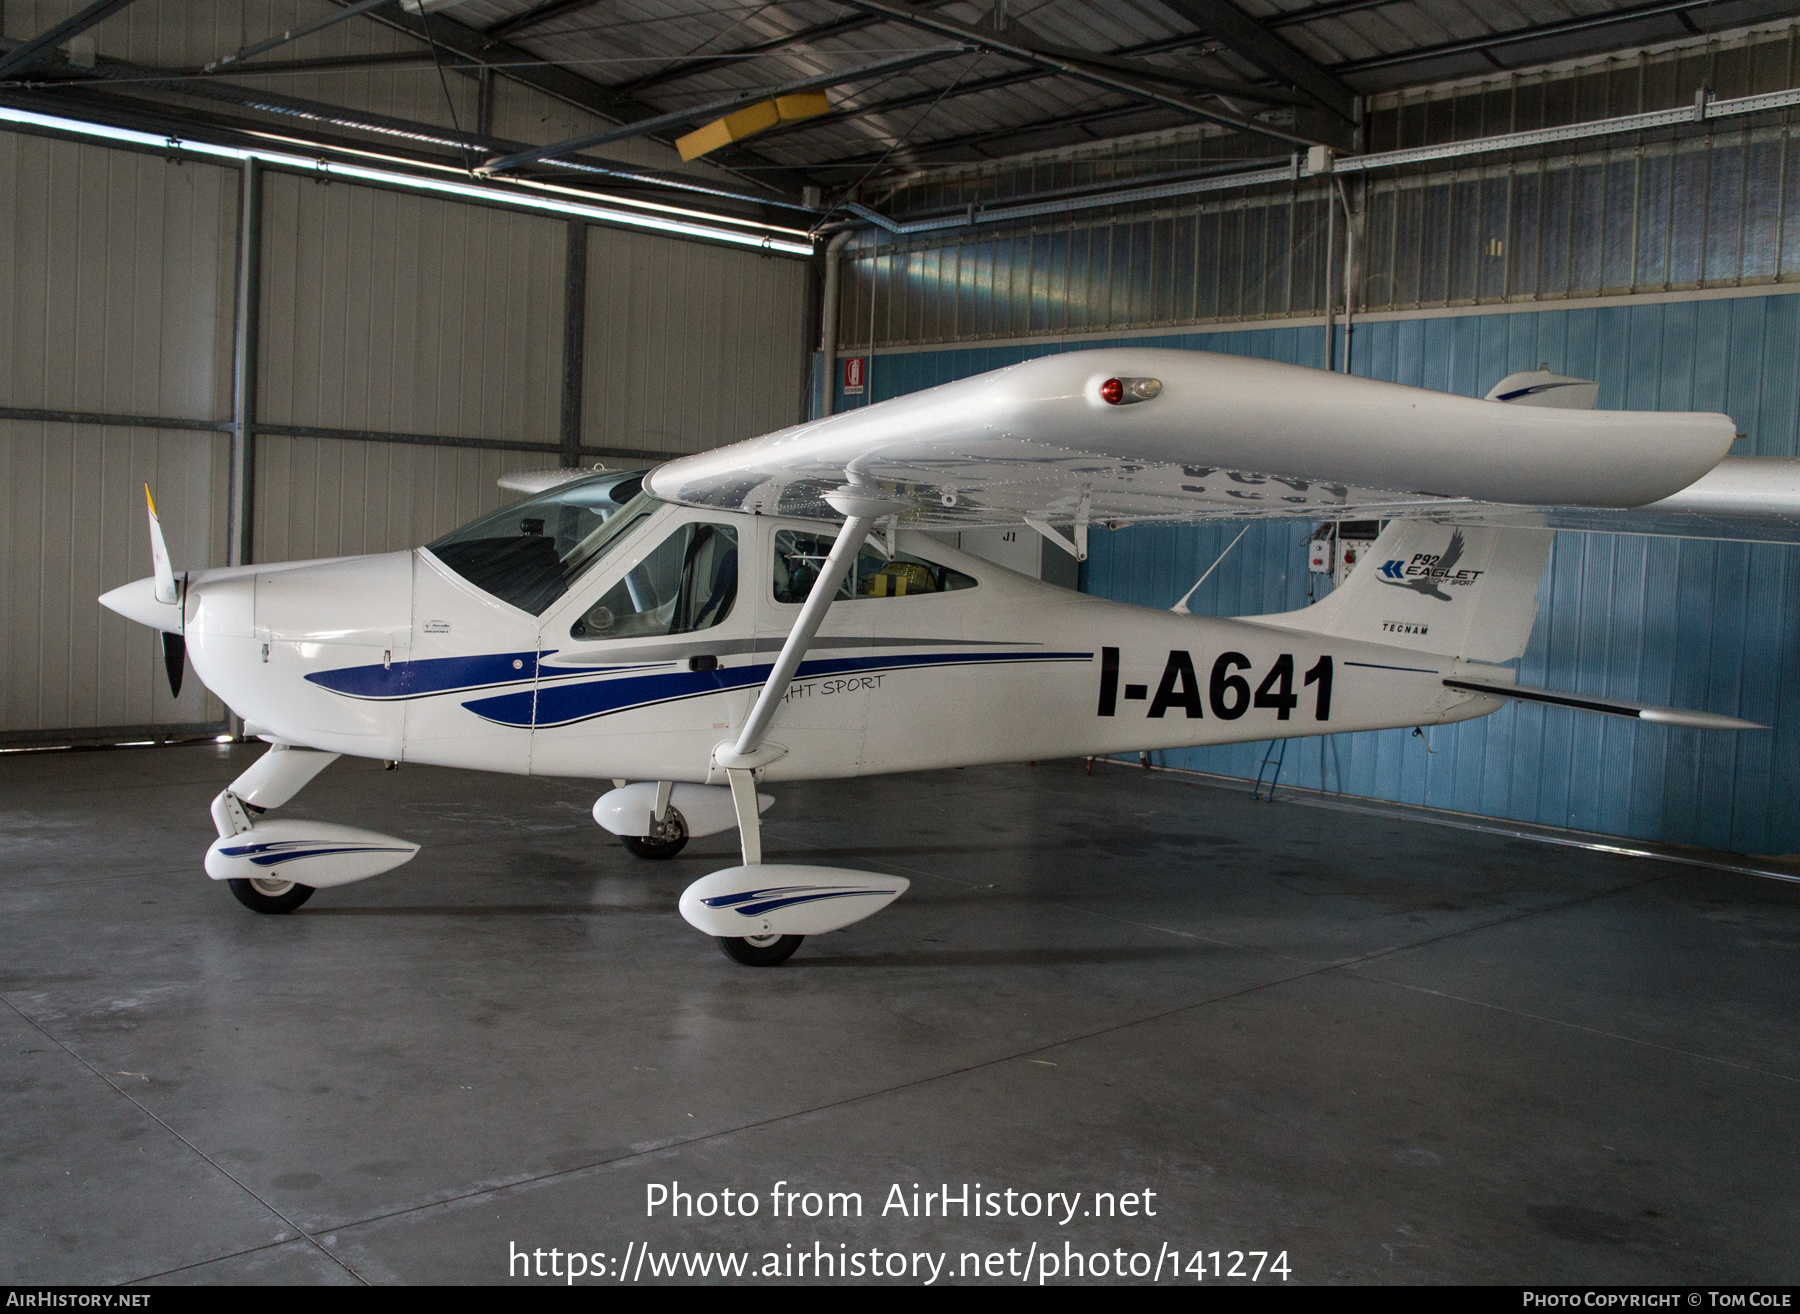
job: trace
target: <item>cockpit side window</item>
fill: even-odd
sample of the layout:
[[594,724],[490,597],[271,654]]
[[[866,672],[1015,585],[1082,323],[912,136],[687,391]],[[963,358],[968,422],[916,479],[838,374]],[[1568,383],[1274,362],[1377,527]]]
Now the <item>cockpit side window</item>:
[[484,516],[426,545],[440,562],[475,586],[527,612],[540,616],[573,582],[661,504],[641,491],[642,473],[626,476],[608,474],[571,482]]
[[729,617],[737,595],[739,563],[737,530],[729,526],[693,521],[676,529],[576,620],[569,631],[572,638],[587,641],[689,634],[717,626]]
[[[902,553],[888,558],[877,548],[865,543],[838,590],[836,601],[912,596],[950,592],[977,587],[976,579],[948,567]],[[837,535],[780,529],[775,536],[774,563],[774,600],[779,603],[797,603],[806,600]]]

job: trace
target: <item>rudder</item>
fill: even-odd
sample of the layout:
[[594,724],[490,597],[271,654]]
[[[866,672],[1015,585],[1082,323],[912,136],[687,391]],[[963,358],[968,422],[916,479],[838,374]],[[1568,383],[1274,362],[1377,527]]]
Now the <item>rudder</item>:
[[1298,611],[1243,619],[1294,629],[1485,662],[1506,662],[1522,656],[1537,614],[1537,592],[1553,536],[1552,531],[1438,523],[1421,520],[1397,520],[1390,523],[1343,584],[1320,602]]

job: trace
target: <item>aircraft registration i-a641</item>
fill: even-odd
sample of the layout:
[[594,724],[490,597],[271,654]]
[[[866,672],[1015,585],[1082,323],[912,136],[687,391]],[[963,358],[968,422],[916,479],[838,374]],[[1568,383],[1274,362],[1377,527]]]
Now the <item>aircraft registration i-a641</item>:
[[[807,936],[841,929],[884,907],[908,888],[898,876],[763,861],[759,819],[777,782],[1448,723],[1481,716],[1516,698],[1707,730],[1761,729],[1734,717],[1517,686],[1513,666],[1528,641],[1553,527],[1794,540],[1800,463],[1727,458],[1736,428],[1723,414],[1595,412],[1595,384],[1540,371],[1511,376],[1479,400],[1259,360],[1126,347],[1053,355],[638,472],[543,471],[524,482],[531,495],[415,551],[176,573],[150,506],[154,575],[104,595],[105,606],[161,631],[173,683],[189,658],[202,681],[272,747],[215,799],[205,870],[258,912],[289,912],[319,889],[372,877],[407,862],[419,847],[400,838],[273,814],[338,755],[611,781],[593,815],[641,858],[669,857],[691,837],[738,829],[743,862],[695,881],[680,898],[680,913],[742,964],[778,964]],[[1390,521],[1347,583],[1304,610],[1229,620],[1123,605],[1044,584],[953,549],[927,531],[1025,525],[1080,558],[1093,526],[1248,517]]]

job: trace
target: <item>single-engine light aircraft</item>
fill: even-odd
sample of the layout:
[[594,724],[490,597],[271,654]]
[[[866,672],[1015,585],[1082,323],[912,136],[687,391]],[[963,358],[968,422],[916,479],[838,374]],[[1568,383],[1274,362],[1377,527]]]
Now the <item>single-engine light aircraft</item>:
[[[870,872],[763,861],[759,819],[777,782],[1449,723],[1484,715],[1515,698],[1706,730],[1762,729],[1728,716],[1518,686],[1516,680],[1554,527],[1667,533],[1794,540],[1800,462],[1727,458],[1736,428],[1724,414],[1593,411],[1597,385],[1540,370],[1509,376],[1480,400],[1283,364],[1188,351],[1124,348],[1056,354],[636,472],[539,471],[509,484],[533,494],[411,552],[176,573],[150,503],[153,576],[105,594],[105,606],[161,631],[173,687],[185,662],[271,748],[214,800],[205,871],[257,912],[287,913],[321,889],[377,876],[410,860],[418,845],[365,830],[272,815],[338,756],[611,781],[593,816],[640,858],[670,857],[691,838],[737,828],[743,862],[698,879],[680,898],[680,914],[742,964],[779,964],[808,936],[841,929],[888,905],[909,882]],[[1251,517],[1390,522],[1344,585],[1300,611],[1225,620],[1113,603],[1040,582],[949,547],[929,531],[999,525],[1027,527],[1081,559],[1094,526]]]

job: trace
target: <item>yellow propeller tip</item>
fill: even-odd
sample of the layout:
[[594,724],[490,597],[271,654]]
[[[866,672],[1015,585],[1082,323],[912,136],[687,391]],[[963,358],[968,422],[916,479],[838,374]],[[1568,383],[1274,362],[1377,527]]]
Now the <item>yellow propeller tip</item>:
[[145,487],[146,498],[150,513],[154,516],[157,515],[150,487],[146,482]]

